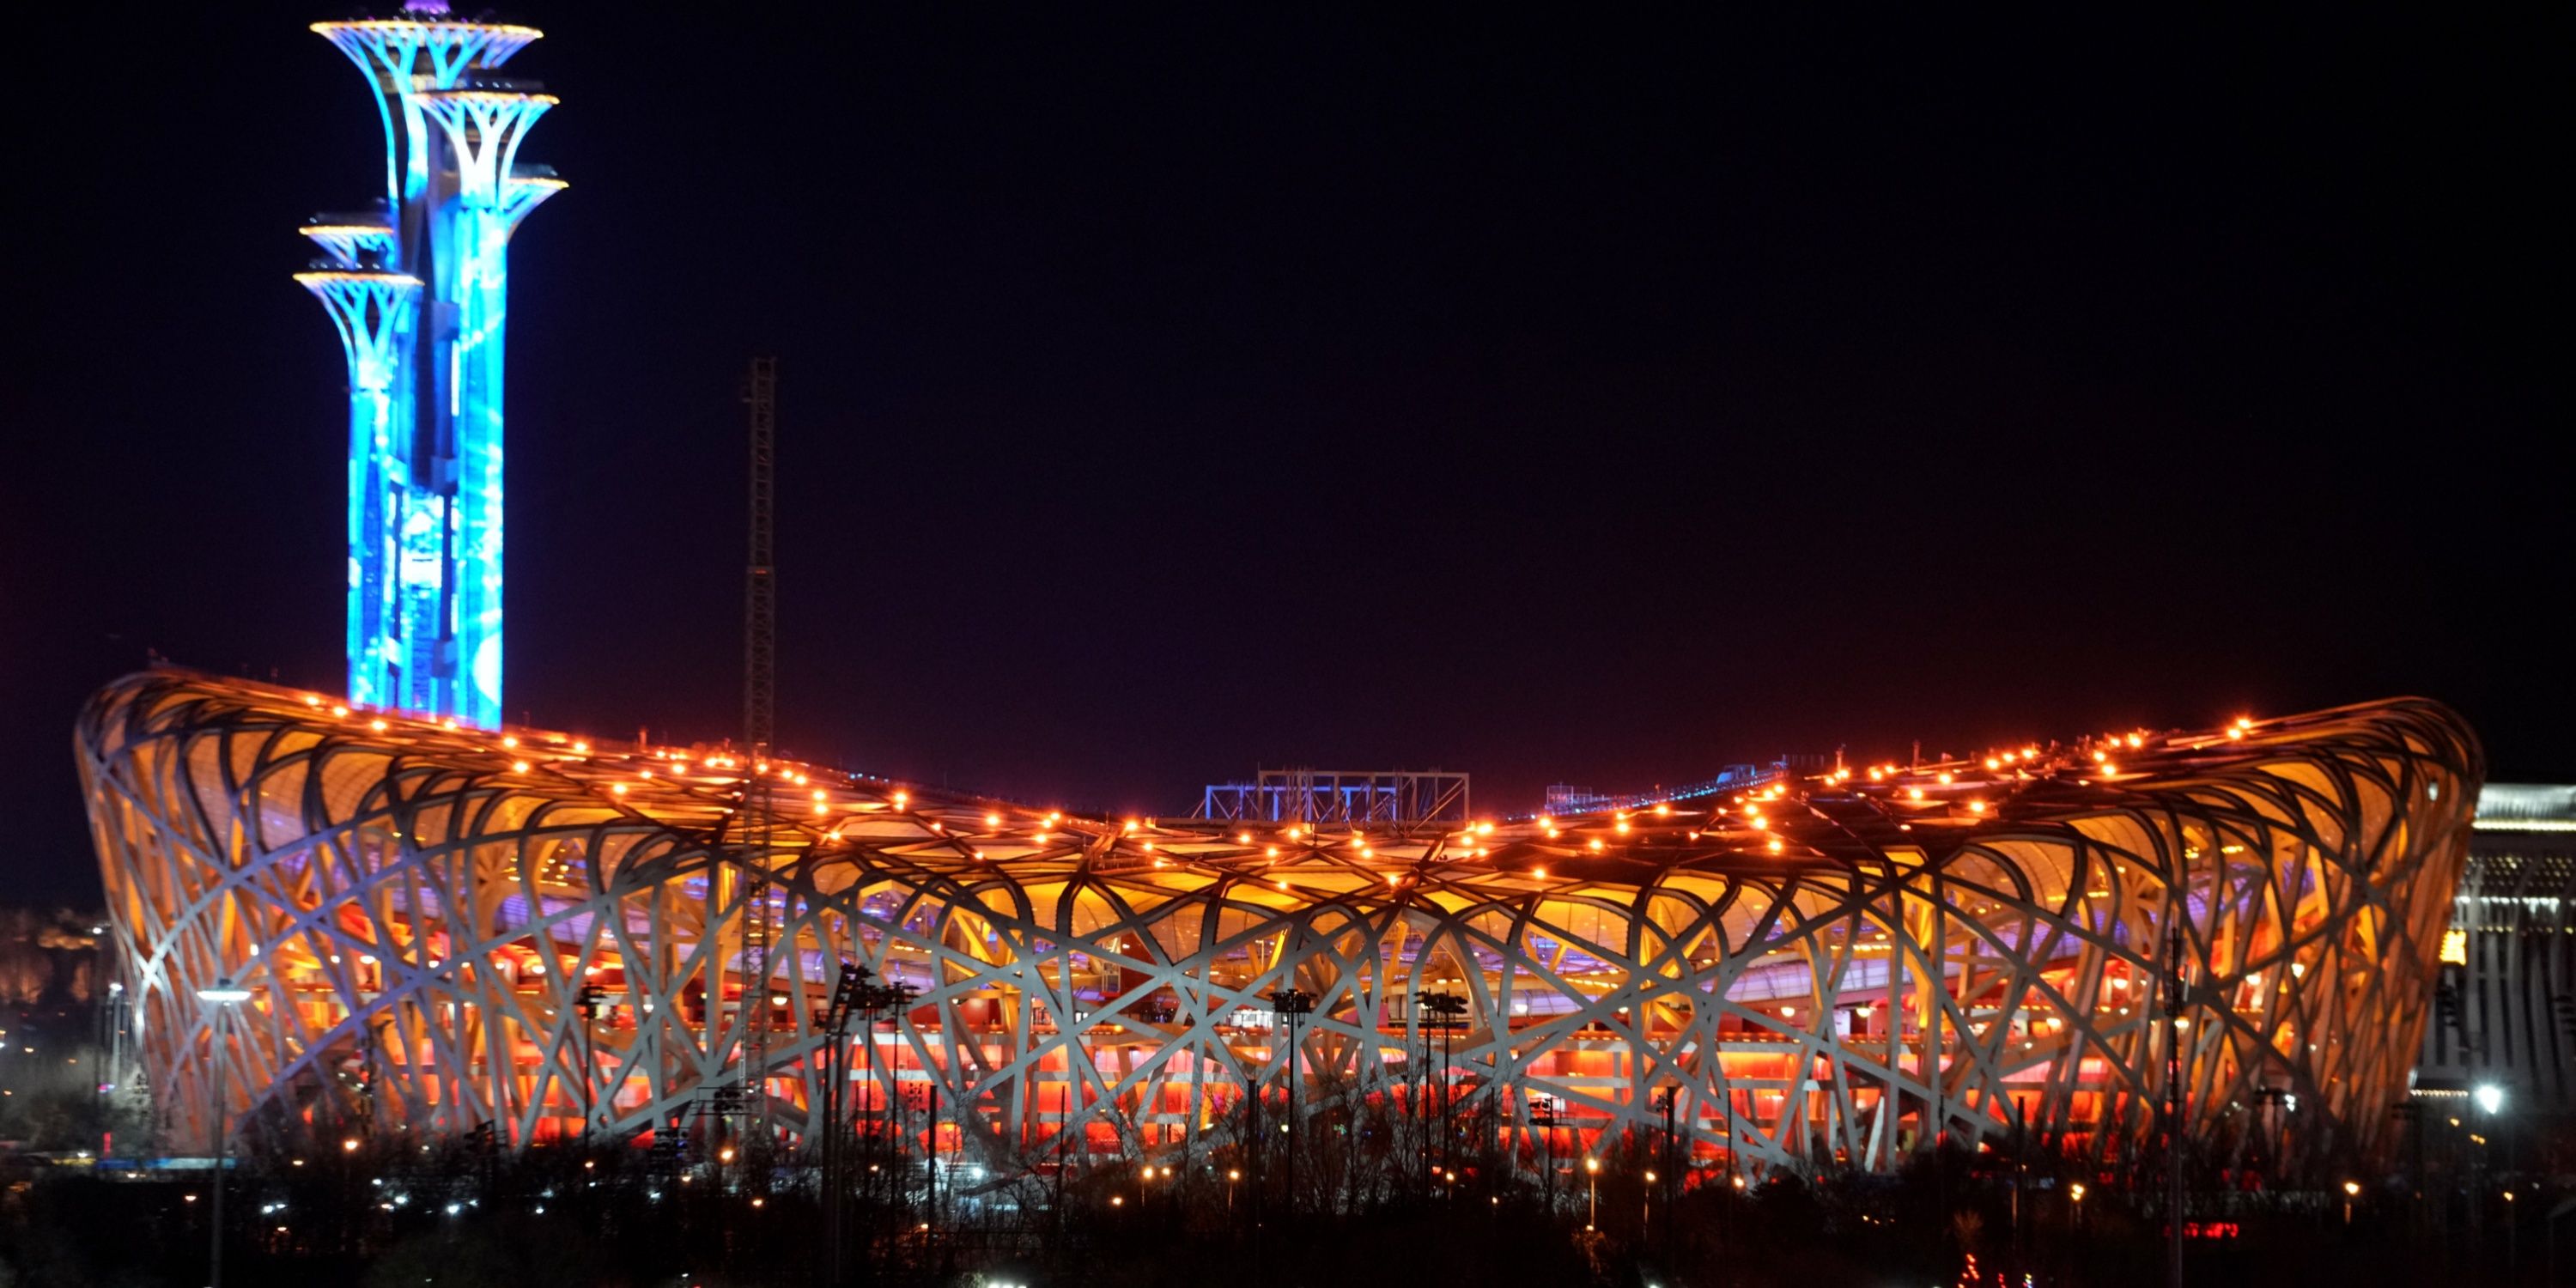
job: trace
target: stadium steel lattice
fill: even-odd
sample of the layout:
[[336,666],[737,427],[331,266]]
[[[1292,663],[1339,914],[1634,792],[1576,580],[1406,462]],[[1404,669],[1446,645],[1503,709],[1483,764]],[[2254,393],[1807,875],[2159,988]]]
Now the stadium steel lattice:
[[[935,1085],[950,1118],[939,1148],[1005,1167],[1069,1128],[1091,1154],[1167,1154],[1215,1144],[1240,1089],[1290,1077],[1264,994],[1297,986],[1318,999],[1302,1028],[1301,1103],[1407,1092],[1424,1071],[1413,993],[1447,989],[1468,1001],[1446,1074],[1460,1103],[1486,1103],[1506,1141],[1526,1141],[1530,1097],[1556,1097],[1562,1154],[1623,1128],[1658,1130],[1667,1089],[1697,1157],[1760,1166],[1891,1167],[1937,1123],[1957,1140],[1998,1136],[2020,1122],[2070,1151],[2118,1163],[2151,1137],[2164,1064],[2152,998],[2167,917],[2187,908],[2184,1048],[2191,1129],[2206,1141],[2242,1140],[2257,1106],[2285,1109],[2293,1160],[2364,1157],[2385,1145],[2388,1105],[2404,1091],[2482,768],[2472,735],[2442,706],[2408,699],[2192,733],[2120,733],[1921,766],[1849,766],[1720,798],[1597,814],[1352,832],[1290,823],[1122,820],[995,802],[821,769],[384,716],[269,686],[155,670],[103,690],[80,719],[77,750],[151,1078],[178,1131],[202,1133],[210,1069],[229,1066],[227,1114],[277,1130],[465,1130],[488,1122],[516,1143],[646,1130],[739,1078],[745,994],[772,1004],[770,1119],[792,1137],[818,1122],[819,1010],[846,960],[920,990],[915,1004],[843,1063],[862,1121],[891,1088]],[[776,977],[739,979],[742,872],[768,867]],[[766,770],[779,804],[765,854],[738,848],[745,776]],[[255,991],[218,1047],[195,989],[222,976]],[[580,1018],[585,983],[609,996],[595,1026]]]

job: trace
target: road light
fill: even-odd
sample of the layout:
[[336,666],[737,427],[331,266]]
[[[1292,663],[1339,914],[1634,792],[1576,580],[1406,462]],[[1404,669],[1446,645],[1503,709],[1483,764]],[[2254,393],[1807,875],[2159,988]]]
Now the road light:
[[210,1288],[222,1288],[223,1220],[223,1203],[228,1165],[229,1129],[225,1085],[226,1056],[223,1048],[227,1037],[226,1022],[232,1006],[250,1000],[251,990],[221,977],[213,986],[197,989],[197,997],[214,1008],[210,1056],[214,1067],[211,1125],[217,1156],[212,1188],[210,1259]]
[[1587,1232],[1594,1230],[1597,1226],[1598,1206],[1598,1183],[1599,1163],[1597,1158],[1587,1156],[1585,1160],[1589,1189]]
[[2505,1101],[2505,1091],[2499,1084],[2491,1083],[2480,1084],[2474,1089],[2473,1096],[2475,1102],[2483,1113],[2492,1116],[2499,1113]]
[[2361,1185],[2356,1180],[2346,1180],[2341,1187],[2345,1195],[2344,1210],[2344,1222],[2348,1227],[2352,1222],[2354,1201],[2361,1191]]

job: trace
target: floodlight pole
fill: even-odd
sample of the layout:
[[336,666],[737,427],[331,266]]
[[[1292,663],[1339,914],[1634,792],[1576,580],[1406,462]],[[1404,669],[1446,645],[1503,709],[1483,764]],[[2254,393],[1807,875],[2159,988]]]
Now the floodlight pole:
[[1557,1212],[1554,1200],[1554,1130],[1559,1120],[1552,1096],[1531,1096],[1529,1114],[1532,1125],[1541,1130],[1544,1151],[1543,1174],[1543,1188],[1548,1216],[1552,1222]]
[[1297,1086],[1300,1079],[1299,1061],[1300,1053],[1299,1026],[1301,1018],[1312,1013],[1316,1000],[1312,993],[1286,986],[1267,995],[1275,1016],[1285,1019],[1289,1032],[1287,1056],[1288,1109],[1284,1129],[1289,1136],[1286,1171],[1287,1211],[1292,1220],[1297,1211],[1296,1168],[1298,1153],[1299,1120],[1297,1109]]

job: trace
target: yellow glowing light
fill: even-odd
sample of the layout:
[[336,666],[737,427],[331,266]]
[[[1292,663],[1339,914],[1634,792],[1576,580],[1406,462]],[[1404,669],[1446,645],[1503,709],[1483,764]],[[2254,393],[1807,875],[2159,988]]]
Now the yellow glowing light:
[[380,718],[370,721],[370,728],[376,732],[383,732],[389,727],[386,721]]
[[1909,799],[1919,801],[1924,799],[1925,793],[1923,789],[1919,787],[1912,787],[1908,789],[1908,795]]
[[627,785],[622,783],[611,784],[611,790],[613,794],[621,796],[627,793],[628,789]]
[[1236,838],[1239,844],[1247,844],[1251,843],[1252,835],[1249,831],[1243,831],[1238,833]]
[[1883,771],[1876,767],[1871,767],[1868,772],[1871,781],[1882,781],[1884,777]]
[[1476,831],[1480,835],[1490,835],[1494,830],[1494,825],[1491,821],[1477,823]]
[[1588,841],[1588,848],[1596,852],[1604,850],[1604,844],[1602,840],[1598,838],[1594,838]]
[[523,760],[518,760],[513,763],[513,768],[514,772],[525,773],[529,771],[530,767],[530,762]]
[[587,754],[590,749],[589,744],[585,741],[577,741],[572,744],[572,750],[577,754]]
[[1535,878],[1544,879],[1548,876],[1547,869],[1540,867],[1532,870],[1532,874]]
[[984,821],[987,826],[998,826],[1002,821],[1001,816],[996,812],[988,812],[985,816]]
[[2133,749],[2141,748],[2143,744],[2143,739],[2141,735],[2133,733],[2126,737],[2127,745]]
[[1984,761],[1984,767],[1989,770],[1997,770],[2001,768],[2002,761],[1995,757],[1987,757]]
[[1938,774],[1936,781],[1943,785],[1951,784],[1954,780],[1953,774],[1945,771]]
[[506,748],[515,748],[518,744],[518,739],[512,735],[505,735],[501,740],[501,745]]
[[892,797],[892,804],[899,809],[906,808],[908,803],[908,793],[901,791],[896,791]]
[[1784,848],[1783,842],[1776,838],[1770,841],[1767,846],[1769,853],[1776,854],[1782,853]]
[[2444,964],[2467,965],[2466,930],[2458,928],[2444,930],[2440,946],[2439,961]]
[[1969,804],[1969,808],[1972,813],[1981,815],[1986,812],[1987,804],[1981,800],[1972,800]]
[[332,714],[336,717],[346,717],[349,713],[349,708],[343,705],[336,705],[332,707]]
[[322,699],[314,695],[306,695],[303,700],[308,707],[319,707],[322,703]]

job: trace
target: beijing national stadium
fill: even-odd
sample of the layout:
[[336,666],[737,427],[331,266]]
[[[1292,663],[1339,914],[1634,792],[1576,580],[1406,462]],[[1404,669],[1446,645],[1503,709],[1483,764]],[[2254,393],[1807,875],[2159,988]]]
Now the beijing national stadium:
[[[510,233],[565,183],[517,153],[555,99],[499,69],[540,33],[416,6],[397,17],[318,24],[363,76],[387,146],[381,195],[303,228],[321,259],[303,275],[344,342],[350,380],[346,686],[327,693],[159,668],[109,684],[78,717],[76,752],[147,1077],[183,1138],[226,1124],[267,1133],[483,1133],[510,1146],[637,1140],[716,1112],[740,1138],[793,1149],[840,1124],[915,1113],[919,1145],[963,1166],[1023,1170],[1051,1157],[1193,1158],[1267,1120],[1377,1106],[1457,1125],[1524,1158],[1577,1154],[1627,1132],[1668,1132],[1704,1167],[1889,1171],[1934,1145],[2031,1133],[2108,1168],[2153,1150],[2166,1115],[2218,1150],[2250,1131],[2245,1107],[2296,1102],[2286,1166],[2390,1153],[2484,770],[2475,737],[2447,707],[2405,698],[2194,729],[2081,729],[1935,761],[1781,760],[1669,792],[1479,814],[1457,782],[1296,775],[1154,818],[991,799],[776,757],[758,720],[738,744],[647,745],[502,724],[503,366]],[[768,569],[755,535],[752,648]]]

